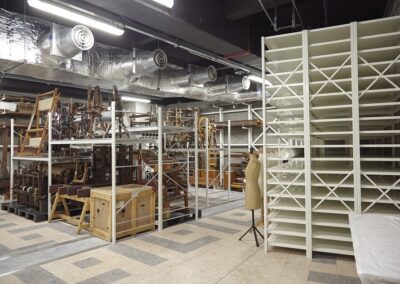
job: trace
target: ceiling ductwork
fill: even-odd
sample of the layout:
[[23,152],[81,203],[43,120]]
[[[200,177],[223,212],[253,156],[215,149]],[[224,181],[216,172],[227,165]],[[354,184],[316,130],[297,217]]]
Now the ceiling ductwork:
[[188,70],[182,70],[178,71],[173,75],[171,77],[171,84],[179,86],[198,85],[203,85],[210,82],[215,82],[217,79],[217,69],[213,66],[203,67],[189,66]]
[[236,96],[235,100],[238,101],[242,102],[249,101],[261,101],[262,99],[262,93],[259,91],[249,91],[245,92],[241,92],[236,94]]
[[145,76],[154,77],[155,72],[158,70],[162,70],[166,68],[168,64],[168,59],[166,54],[163,50],[159,49],[152,51],[137,51],[136,48],[133,52],[122,56],[121,58],[107,64],[105,68],[104,67],[100,75],[104,78],[109,78],[113,80],[119,81],[130,80],[136,77]]
[[72,59],[82,61],[82,52],[89,50],[94,46],[94,37],[90,29],[83,25],[78,25],[71,28],[60,26],[61,25],[52,24],[51,28],[51,32],[45,34],[38,39],[38,46],[42,54],[42,62],[46,65],[53,67],[60,67],[63,62]]
[[218,82],[207,84],[204,86],[207,87],[207,93],[211,96],[219,96],[223,95],[236,93],[242,91],[249,90],[251,85],[251,83],[250,79],[246,76],[226,76],[223,80]]
[[235,98],[234,93],[250,89],[250,80],[246,77],[227,77],[221,81],[217,81],[217,69],[213,66],[203,67],[189,66],[188,70],[178,70],[168,67],[168,58],[164,51],[159,49],[152,51],[144,51],[135,49],[131,52],[123,49],[103,45],[95,42],[92,32],[86,26],[80,25],[70,28],[65,27],[28,17],[0,10],[0,71],[5,76],[21,76],[58,84],[65,84],[85,88],[89,85],[98,86],[104,90],[112,90],[113,85],[117,84],[119,91],[161,97],[183,97],[198,100],[220,100],[219,95],[228,95],[230,100]]

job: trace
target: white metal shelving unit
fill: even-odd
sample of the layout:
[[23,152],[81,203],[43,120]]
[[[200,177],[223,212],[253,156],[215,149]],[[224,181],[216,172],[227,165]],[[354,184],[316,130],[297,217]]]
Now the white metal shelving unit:
[[[351,212],[362,213],[369,212],[400,213],[400,160],[399,155],[400,139],[400,74],[400,16],[369,21],[263,38],[262,48],[264,55],[263,66],[266,73],[265,77],[273,86],[264,86],[264,106],[274,106],[275,110],[267,110],[268,115],[274,117],[272,122],[265,122],[265,138],[264,145],[277,150],[277,155],[265,158],[279,161],[278,165],[267,169],[265,179],[266,183],[265,190],[269,200],[265,199],[265,208],[270,209],[266,219],[270,223],[264,232],[269,234],[265,247],[274,246],[303,249],[310,258],[313,252],[322,252],[352,255],[353,252],[347,214]],[[293,158],[282,156],[282,151],[289,148],[297,151]]]

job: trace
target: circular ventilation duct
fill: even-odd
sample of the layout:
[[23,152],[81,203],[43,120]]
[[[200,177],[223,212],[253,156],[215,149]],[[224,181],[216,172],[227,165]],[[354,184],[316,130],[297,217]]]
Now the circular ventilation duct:
[[215,67],[213,66],[209,66],[207,67],[203,67],[193,68],[191,74],[191,80],[193,84],[200,84],[200,85],[204,84],[208,82],[215,82],[217,79],[217,71]]
[[94,44],[94,37],[90,29],[83,25],[78,25],[72,28],[66,28],[59,30],[56,34],[55,39],[57,47],[62,54],[67,58],[71,58],[78,54],[82,51],[91,49]]
[[167,67],[168,63],[168,61],[166,53],[160,49],[156,49],[153,54],[153,58],[154,62],[159,69],[163,69]]
[[168,59],[166,54],[163,50],[159,49],[158,49],[154,51],[145,51],[138,53],[135,59],[135,63],[136,67],[135,73],[143,75],[150,75],[156,71],[160,69],[163,69],[167,67],[168,63]]

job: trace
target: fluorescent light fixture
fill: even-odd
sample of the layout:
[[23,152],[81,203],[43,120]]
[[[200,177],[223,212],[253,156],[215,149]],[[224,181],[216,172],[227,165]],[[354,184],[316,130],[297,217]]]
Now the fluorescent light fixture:
[[28,0],[29,7],[30,6],[43,11],[78,23],[102,31],[118,36],[124,35],[124,30],[121,24],[114,24],[110,21],[104,20],[100,18],[93,13],[67,4],[62,3],[58,1],[38,0]]
[[121,99],[122,101],[133,102],[138,102],[145,103],[149,104],[151,101],[147,99],[138,98],[125,96],[122,96]]
[[164,6],[168,8],[172,8],[174,5],[174,0],[152,0],[152,1]]
[[[261,84],[263,83],[263,81],[261,77],[256,75],[251,74],[247,76],[250,80]],[[270,86],[272,86],[272,83],[267,80],[265,80],[265,85]]]

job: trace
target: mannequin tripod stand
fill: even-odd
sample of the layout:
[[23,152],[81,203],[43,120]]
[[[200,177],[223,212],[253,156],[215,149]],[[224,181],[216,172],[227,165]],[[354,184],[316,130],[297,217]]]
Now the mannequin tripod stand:
[[251,210],[252,214],[252,225],[239,239],[239,241],[241,241],[243,237],[249,233],[253,230],[256,244],[257,247],[259,247],[259,241],[258,243],[257,232],[264,240],[264,237],[256,227],[255,224],[254,209]]

